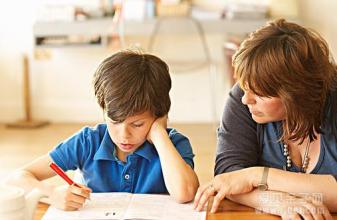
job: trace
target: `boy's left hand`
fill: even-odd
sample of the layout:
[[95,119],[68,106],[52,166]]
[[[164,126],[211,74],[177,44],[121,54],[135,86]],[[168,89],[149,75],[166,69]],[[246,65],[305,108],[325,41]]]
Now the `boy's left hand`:
[[155,120],[152,125],[149,131],[147,136],[147,140],[151,143],[153,143],[154,138],[160,136],[164,130],[164,132],[166,132],[168,116],[166,114],[165,116],[155,119]]

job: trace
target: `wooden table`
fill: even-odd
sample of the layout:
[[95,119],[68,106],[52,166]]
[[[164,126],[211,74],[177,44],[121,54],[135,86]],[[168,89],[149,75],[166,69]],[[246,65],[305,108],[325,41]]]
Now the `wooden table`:
[[35,210],[34,220],[38,220],[42,219],[43,216],[47,210],[49,206],[48,204],[44,203],[40,203],[42,202],[38,203],[36,211]]
[[[209,203],[208,203],[206,220],[260,220],[266,220],[264,219],[273,220],[280,220],[282,219],[278,216],[273,215],[260,212],[250,207],[239,204],[226,199],[221,202],[218,211],[215,213],[210,213],[211,207],[213,202],[212,198]],[[337,220],[337,213],[333,213],[333,220]]]
[[[268,214],[256,212],[255,209],[242,205],[233,202],[228,200],[224,200],[220,205],[219,210],[218,212],[213,214],[209,213],[211,206],[212,202],[210,202],[207,208],[207,215],[206,219],[209,220],[263,220],[267,219],[270,220],[278,220],[282,219],[280,217]],[[50,206],[44,203],[39,203],[37,209],[35,213],[34,220],[40,220],[48,208]],[[333,216],[333,220],[337,220],[337,214],[336,212]]]
[[212,198],[209,203],[208,203],[206,220],[237,220],[266,220],[264,219],[273,220],[280,220],[281,218],[277,216],[259,212],[255,211],[253,208],[236,203],[226,199],[221,202],[218,211],[215,213],[210,213],[211,207],[213,202]]

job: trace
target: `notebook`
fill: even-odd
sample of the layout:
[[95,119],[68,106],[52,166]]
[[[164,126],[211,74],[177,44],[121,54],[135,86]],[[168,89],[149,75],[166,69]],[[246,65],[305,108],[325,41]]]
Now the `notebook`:
[[41,220],[57,220],[61,219],[68,220],[86,220],[115,219],[122,219],[129,220],[133,219],[148,220],[173,220],[204,220],[206,217],[206,211],[198,212],[193,209],[193,203],[181,204],[177,203],[170,196],[166,195],[142,194],[120,193],[91,193],[91,200],[88,200],[80,210],[76,211],[64,211],[50,206],[49,208]]

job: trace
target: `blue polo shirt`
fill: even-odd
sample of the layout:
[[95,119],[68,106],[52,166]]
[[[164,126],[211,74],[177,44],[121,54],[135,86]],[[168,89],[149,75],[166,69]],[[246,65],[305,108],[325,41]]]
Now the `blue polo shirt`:
[[[106,124],[98,124],[95,128],[85,127],[77,133],[54,148],[50,153],[50,155],[54,162],[65,171],[78,169],[82,172],[83,183],[93,190],[93,192],[120,192],[143,193],[151,193],[155,194],[164,193],[168,193],[164,180],[158,153],[153,145],[146,141],[135,151],[127,156],[126,162],[120,161],[116,156],[116,146],[112,141],[108,132]],[[187,164],[194,168],[194,164],[193,159],[194,155],[189,141],[186,137],[179,133],[174,129],[167,129],[168,134],[175,147]]]

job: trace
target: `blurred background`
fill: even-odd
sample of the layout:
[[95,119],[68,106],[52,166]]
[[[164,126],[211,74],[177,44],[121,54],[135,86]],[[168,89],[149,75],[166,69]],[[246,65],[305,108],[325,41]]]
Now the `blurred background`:
[[169,64],[173,85],[171,92],[172,107],[169,116],[171,125],[190,137],[196,156],[196,169],[202,184],[213,176],[214,157],[216,144],[216,130],[228,92],[234,82],[230,63],[231,57],[244,38],[251,32],[262,26],[269,20],[277,18],[284,18],[314,29],[326,39],[333,55],[337,56],[337,18],[333,15],[337,9],[337,1],[325,0],[189,0],[24,0],[1,1],[0,14],[0,100],[0,158],[1,162],[0,175],[7,175],[13,170],[50,150],[58,143],[85,125],[93,125],[103,121],[102,113],[97,104],[92,89],[92,76],[99,63],[106,57],[119,50],[130,48],[157,55]]

